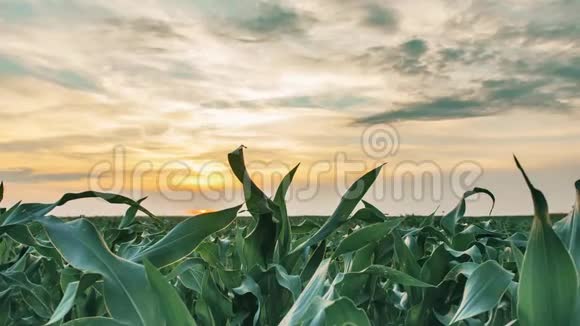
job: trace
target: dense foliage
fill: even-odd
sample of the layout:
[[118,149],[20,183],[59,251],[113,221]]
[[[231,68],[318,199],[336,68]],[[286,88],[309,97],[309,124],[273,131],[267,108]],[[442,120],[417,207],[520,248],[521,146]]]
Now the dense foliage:
[[[533,186],[516,160],[532,195],[535,214],[530,232],[510,232],[492,220],[464,218],[467,197],[482,193],[495,201],[491,192],[480,187],[467,192],[456,207],[440,219],[425,218],[420,225],[409,226],[399,218],[388,218],[374,206],[362,200],[365,208],[355,209],[380,172],[378,168],[362,176],[344,195],[336,210],[321,224],[308,219],[293,225],[287,214],[284,198],[297,168],[285,177],[273,198],[268,198],[250,178],[244,164],[243,149],[239,148],[228,155],[232,170],[243,185],[246,209],[253,215],[254,223],[241,223],[237,219],[241,206],[189,218],[175,225],[154,216],[137,201],[118,195],[93,192],[67,194],[54,204],[20,203],[0,212],[0,325],[309,325],[580,325],[580,306],[578,280],[580,261],[580,181],[576,183],[577,202],[572,214],[552,225],[544,195]],[[115,225],[97,228],[91,220],[81,218],[66,222],[49,214],[54,208],[76,199],[94,197],[129,206],[126,213]],[[139,211],[148,218],[135,218]],[[4,190],[0,185],[0,202]]]

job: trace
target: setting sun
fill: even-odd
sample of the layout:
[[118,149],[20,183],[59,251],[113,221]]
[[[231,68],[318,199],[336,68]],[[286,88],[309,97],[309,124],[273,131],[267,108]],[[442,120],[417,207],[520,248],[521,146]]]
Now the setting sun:
[[192,210],[188,210],[187,213],[189,215],[197,215],[214,212],[216,211],[212,209],[190,209]]

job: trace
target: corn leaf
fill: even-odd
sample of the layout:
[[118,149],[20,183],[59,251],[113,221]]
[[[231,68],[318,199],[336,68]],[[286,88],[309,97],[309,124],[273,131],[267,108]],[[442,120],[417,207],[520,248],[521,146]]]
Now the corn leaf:
[[192,252],[206,237],[228,226],[236,217],[241,206],[236,206],[225,210],[203,214],[186,219],[178,224],[165,235],[162,239],[129,257],[130,261],[139,262],[146,257],[154,266],[163,267],[172,264],[182,259]]
[[452,323],[469,318],[490,310],[497,306],[504,293],[508,288],[513,277],[513,274],[506,271],[496,261],[488,261],[478,266],[469,277],[465,287],[461,304],[450,322]]
[[315,244],[325,239],[346,221],[356,206],[377,178],[377,177],[382,167],[381,165],[373,170],[369,171],[354,183],[350,187],[342,198],[340,204],[324,224],[307,240],[296,247],[293,251],[298,251],[304,248]]
[[577,275],[573,260],[560,239],[552,228],[547,203],[543,194],[533,186],[517,159],[515,158],[516,163],[524,178],[531,193],[534,206],[534,217],[527,248],[523,260],[518,291],[518,300],[517,307],[519,324],[523,326],[534,325],[570,325],[570,321],[573,315],[578,291],[578,284]]

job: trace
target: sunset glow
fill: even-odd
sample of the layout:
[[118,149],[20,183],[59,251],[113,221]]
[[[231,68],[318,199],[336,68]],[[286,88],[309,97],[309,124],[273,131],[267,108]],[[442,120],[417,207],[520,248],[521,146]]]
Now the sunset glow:
[[[0,177],[10,189],[37,189],[6,193],[5,201],[55,201],[61,192],[86,190],[96,183],[91,172],[98,165],[109,171],[98,178],[112,186],[102,191],[118,191],[135,197],[146,196],[158,214],[180,215],[191,207],[226,207],[242,201],[239,183],[231,176],[226,154],[244,143],[251,171],[259,172],[271,195],[276,189],[276,179],[300,162],[294,189],[318,186],[306,200],[289,200],[289,209],[294,215],[307,212],[327,215],[340,195],[333,184],[346,173],[351,181],[364,170],[388,161],[382,176],[386,185],[411,161],[420,172],[422,162],[434,162],[446,179],[462,162],[474,162],[484,171],[475,184],[496,190],[498,214],[521,213],[528,205],[511,158],[515,152],[554,197],[550,205],[557,211],[566,211],[572,199],[567,191],[577,174],[580,149],[579,40],[577,25],[578,2],[533,2],[513,6],[497,2],[413,1],[353,1],[339,2],[279,1],[266,5],[259,1],[243,1],[233,9],[228,2],[145,1],[137,6],[129,2],[2,0],[0,6],[0,154],[2,158]],[[375,204],[393,214],[407,213],[410,202],[422,212],[454,205],[458,197],[445,178],[440,201],[426,197],[418,203],[405,195],[399,202],[390,194]],[[365,131],[379,125],[396,131],[397,152],[374,155],[367,153]],[[88,213],[69,206],[57,210],[62,215]],[[471,205],[475,214],[485,214],[486,203]],[[179,190],[181,194],[162,194],[164,188]],[[339,155],[356,164],[335,162]],[[123,147],[122,162],[114,150]],[[384,190],[392,192],[396,185],[387,185]]]

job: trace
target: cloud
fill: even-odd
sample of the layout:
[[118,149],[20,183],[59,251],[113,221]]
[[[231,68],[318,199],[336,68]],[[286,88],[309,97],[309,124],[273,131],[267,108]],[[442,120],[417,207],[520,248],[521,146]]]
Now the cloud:
[[552,77],[560,78],[566,81],[570,81],[576,83],[580,83],[580,56],[570,58],[570,59],[566,61],[562,60],[549,60],[543,63],[537,68],[531,67],[527,68],[530,69],[535,70],[536,73],[546,75]]
[[145,17],[141,17],[133,19],[122,19],[117,17],[106,19],[106,23],[109,24],[115,28],[122,29],[134,34],[134,37],[141,37],[148,36],[161,39],[175,38],[176,39],[184,39],[183,35],[176,31],[174,27],[171,23],[156,19]]
[[561,1],[542,2],[538,2],[532,5],[522,7],[519,11],[519,16],[513,15],[515,19],[508,21],[500,27],[496,35],[497,39],[520,43],[528,46],[532,46],[548,44],[559,44],[567,46],[580,46],[580,27],[577,22],[578,21],[577,12],[580,11],[580,2],[574,1],[559,0]]
[[482,103],[474,100],[466,100],[448,97],[434,99],[429,101],[415,103],[403,106],[399,109],[394,111],[390,111],[373,115],[358,120],[357,123],[368,124],[374,124],[386,122],[407,121],[407,120],[416,121],[424,121],[471,117],[485,115]]
[[55,69],[50,67],[38,66],[31,66],[20,62],[16,58],[12,58],[8,56],[4,56],[0,54],[0,76],[27,76],[53,82],[62,86],[68,87],[81,90],[97,91],[99,87],[94,81],[74,71],[63,69]]
[[478,43],[472,44],[474,43],[462,43],[449,47],[444,47],[437,50],[438,57],[434,60],[437,71],[455,65],[460,65],[464,69],[469,69],[469,66],[474,65],[488,64],[496,59],[498,55],[494,49],[488,47],[484,44]]
[[203,103],[203,107],[228,109],[229,108],[249,108],[253,109],[268,108],[277,108],[281,109],[288,108],[304,108],[334,110],[347,110],[365,107],[377,101],[374,97],[365,95],[348,95],[347,92],[354,93],[364,92],[364,90],[349,89],[342,92],[333,92],[317,94],[311,94],[288,96],[270,98],[266,99],[242,101],[216,101]]
[[421,39],[413,39],[401,44],[400,48],[401,54],[398,59],[398,62],[393,65],[393,68],[400,72],[408,74],[415,74],[427,72],[427,65],[420,59],[428,52],[428,46],[426,41]]
[[0,170],[0,180],[7,182],[22,183],[28,183],[26,184],[35,183],[58,182],[79,181],[83,180],[87,178],[87,173],[39,173],[30,168],[15,168],[17,169],[5,170]]
[[0,151],[7,153],[7,152],[24,153],[53,153],[54,151],[63,152],[71,152],[73,147],[76,145],[80,146],[106,142],[114,146],[115,138],[108,136],[103,137],[80,134],[75,135],[71,135],[51,137],[44,137],[39,139],[21,140],[2,142],[0,144]]
[[286,32],[293,32],[300,29],[300,19],[298,14],[294,11],[279,4],[273,3],[261,2],[257,5],[256,12],[256,16],[244,18],[239,22],[240,26],[254,32],[261,33]]
[[408,56],[417,58],[422,56],[423,55],[427,52],[428,48],[426,41],[421,39],[412,39],[402,44],[401,47],[402,51]]
[[524,81],[516,79],[503,79],[501,80],[487,80],[482,83],[483,88],[486,93],[488,103],[506,107],[510,106],[514,108],[522,107],[531,108],[535,107],[544,108],[548,107],[552,110],[562,108],[563,104],[558,99],[558,95],[553,92],[545,92],[541,89],[549,84],[549,81],[544,79]]
[[367,48],[363,54],[354,58],[354,61],[359,63],[364,66],[378,68],[382,73],[397,72],[403,74],[413,75],[425,73],[429,73],[429,62],[425,59],[425,55],[429,52],[429,47],[427,41],[419,38],[415,38],[404,42],[396,46],[378,46]]
[[564,41],[572,43],[577,43],[580,35],[580,26],[578,26],[577,22],[566,22],[561,21],[556,23],[546,24],[531,23],[522,28],[513,30],[505,30],[504,37],[523,37],[529,43],[541,42]]
[[367,106],[375,100],[371,97],[353,95],[347,95],[337,94],[335,95],[326,95],[304,96],[287,97],[285,98],[275,99],[267,101],[267,105],[274,107],[289,107],[312,108],[320,108],[332,110],[336,109],[340,110],[345,109],[350,109]]
[[487,116],[503,113],[512,110],[521,109],[552,112],[567,112],[569,106],[559,98],[559,93],[543,91],[544,87],[549,86],[549,80],[539,80],[525,81],[517,79],[501,79],[499,80],[486,80],[482,82],[479,89],[472,94],[433,98],[420,102],[400,105],[397,109],[365,117],[356,121],[357,123],[368,124],[385,123],[404,121],[432,121],[469,118]]
[[382,30],[390,31],[394,31],[398,28],[399,20],[399,16],[393,9],[384,7],[379,5],[375,3],[371,3],[366,6],[366,13],[362,21],[364,25],[372,27],[380,28]]
[[284,35],[289,35],[302,34],[305,30],[315,19],[306,13],[288,3],[278,2],[269,2],[253,0],[245,0],[233,3],[229,1],[200,1],[195,4],[198,10],[200,9],[204,16],[202,17],[205,21],[209,30],[222,37],[227,37],[243,42],[264,42],[273,40]]
[[27,18],[33,16],[34,11],[30,4],[24,1],[13,1],[8,0],[0,2],[0,16],[2,19],[15,20],[22,20]]

